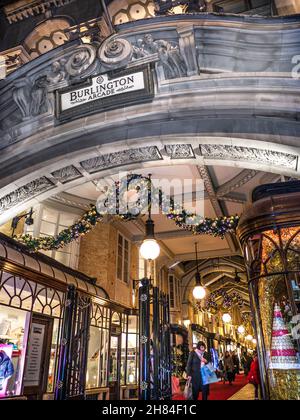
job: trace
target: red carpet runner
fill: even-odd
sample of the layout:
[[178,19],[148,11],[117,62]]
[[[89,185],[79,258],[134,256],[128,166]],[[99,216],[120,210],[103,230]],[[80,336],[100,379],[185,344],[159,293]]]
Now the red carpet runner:
[[[210,386],[210,393],[209,400],[227,400],[241,389],[248,383],[247,378],[243,375],[237,375],[235,381],[232,385],[229,385],[227,381],[225,385],[221,382],[214,384]],[[173,396],[173,400],[184,400],[184,397],[180,395]],[[200,401],[201,399],[201,393],[199,399]]]

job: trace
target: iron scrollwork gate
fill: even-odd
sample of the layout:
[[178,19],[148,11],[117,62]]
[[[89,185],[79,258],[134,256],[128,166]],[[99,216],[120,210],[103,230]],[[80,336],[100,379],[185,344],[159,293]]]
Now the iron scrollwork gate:
[[87,344],[89,340],[89,334],[91,311],[91,298],[77,291],[74,286],[69,286],[65,304],[65,310],[63,324],[59,363],[55,399],[58,400],[83,399],[85,394],[86,373],[88,353]]
[[[170,400],[172,395],[171,384],[171,356],[170,333],[170,324],[169,297],[165,294],[159,291],[158,287],[152,287],[148,279],[142,279],[139,291],[139,322],[140,344],[140,376],[139,399],[144,400]],[[149,321],[153,314],[153,322]]]

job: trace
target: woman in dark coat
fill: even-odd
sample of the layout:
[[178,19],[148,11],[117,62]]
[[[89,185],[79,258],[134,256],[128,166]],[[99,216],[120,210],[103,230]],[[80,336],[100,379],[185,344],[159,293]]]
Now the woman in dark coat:
[[207,400],[209,395],[209,385],[203,385],[202,377],[201,372],[201,365],[208,364],[211,360],[210,356],[208,352],[206,352],[206,346],[204,342],[200,342],[197,344],[197,348],[190,353],[186,369],[188,378],[191,379],[192,384],[193,400],[198,400],[199,392],[202,392],[202,400]]

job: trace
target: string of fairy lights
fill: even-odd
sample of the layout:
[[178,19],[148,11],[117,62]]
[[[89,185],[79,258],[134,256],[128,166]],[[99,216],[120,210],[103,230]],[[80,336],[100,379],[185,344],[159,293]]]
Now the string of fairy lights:
[[105,192],[105,198],[96,204],[91,205],[88,211],[86,211],[78,221],[71,226],[61,231],[57,236],[37,237],[27,234],[16,237],[16,239],[27,246],[32,252],[56,250],[64,247],[74,241],[88,234],[108,214],[113,215],[121,220],[128,221],[141,217],[148,212],[149,206],[157,205],[161,214],[174,222],[179,227],[189,231],[195,235],[205,234],[217,237],[224,238],[227,233],[234,233],[236,229],[240,219],[237,215],[225,217],[213,218],[206,218],[187,211],[171,197],[167,197],[160,189],[154,187],[151,178],[136,174],[132,174],[124,180],[114,183],[113,188],[108,188]]

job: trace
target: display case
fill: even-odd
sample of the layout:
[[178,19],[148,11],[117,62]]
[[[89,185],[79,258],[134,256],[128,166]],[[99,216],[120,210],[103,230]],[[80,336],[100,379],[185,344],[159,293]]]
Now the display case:
[[300,400],[300,365],[299,352],[300,348],[299,321],[300,317],[299,302],[300,252],[300,182],[290,182],[261,186],[253,192],[253,203],[245,212],[240,222],[238,232],[244,255],[248,273],[251,302],[256,331],[264,398],[275,400]]

